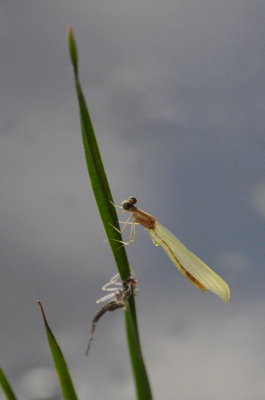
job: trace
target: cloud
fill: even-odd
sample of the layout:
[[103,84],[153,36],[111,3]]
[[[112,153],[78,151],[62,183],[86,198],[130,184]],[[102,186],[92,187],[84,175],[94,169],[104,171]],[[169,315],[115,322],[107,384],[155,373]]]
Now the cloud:
[[18,394],[19,397],[27,399],[42,399],[55,398],[59,393],[59,389],[56,374],[54,368],[45,368],[40,367],[27,370],[21,377],[18,386],[19,389]]
[[228,252],[223,252],[216,255],[214,265],[220,266],[224,271],[228,270],[235,274],[236,273],[240,271],[245,272],[251,269],[253,265],[253,264],[249,258],[244,254],[238,251],[226,251]]
[[251,193],[251,198],[250,196],[251,202],[252,204],[257,213],[259,213],[264,219],[265,217],[265,182],[259,182],[254,188]]

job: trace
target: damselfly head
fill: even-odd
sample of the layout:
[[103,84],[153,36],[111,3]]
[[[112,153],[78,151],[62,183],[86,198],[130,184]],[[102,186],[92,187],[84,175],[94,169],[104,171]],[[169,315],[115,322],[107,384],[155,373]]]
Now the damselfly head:
[[122,203],[122,206],[124,210],[129,211],[134,205],[137,201],[138,200],[134,197],[130,196],[126,201],[125,199]]

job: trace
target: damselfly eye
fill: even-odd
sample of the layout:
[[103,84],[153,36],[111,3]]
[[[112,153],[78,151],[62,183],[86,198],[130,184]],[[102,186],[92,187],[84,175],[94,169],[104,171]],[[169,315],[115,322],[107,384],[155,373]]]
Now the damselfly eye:
[[123,201],[122,204],[123,209],[129,211],[132,206],[131,202],[130,204],[127,200],[125,201]]
[[133,205],[137,202],[137,199],[135,197],[131,196],[128,198],[128,202]]

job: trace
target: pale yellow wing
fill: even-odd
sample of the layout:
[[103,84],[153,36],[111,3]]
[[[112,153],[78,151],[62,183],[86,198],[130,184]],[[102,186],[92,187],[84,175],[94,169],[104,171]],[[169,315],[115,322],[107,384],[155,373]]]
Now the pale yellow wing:
[[209,290],[211,291],[221,298],[224,302],[228,302],[230,298],[230,289],[226,282],[193,253],[186,248],[175,236],[158,222],[156,222],[154,229],[146,229],[150,235],[154,243],[161,246],[175,265],[186,278],[198,288],[204,291]]

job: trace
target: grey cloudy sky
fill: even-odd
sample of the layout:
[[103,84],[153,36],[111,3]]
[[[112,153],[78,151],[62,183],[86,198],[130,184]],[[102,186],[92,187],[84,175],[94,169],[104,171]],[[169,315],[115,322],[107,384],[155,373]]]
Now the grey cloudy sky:
[[80,399],[95,398],[133,399],[134,395],[133,380],[127,355],[122,311],[107,315],[99,323],[89,357],[84,356],[92,317],[97,309],[96,299],[101,296],[101,287],[116,271],[92,195],[82,150],[78,111],[66,42],[66,26],[72,24],[79,49],[81,79],[116,204],[131,194],[138,198],[139,207],[151,213],[221,275],[231,286],[231,302],[225,305],[215,295],[201,293],[181,276],[161,249],[155,248],[145,231],[138,227],[136,241],[128,250],[130,263],[139,279],[139,294],[136,299],[142,344],[155,398],[191,400],[235,400],[264,399],[265,335],[264,247],[265,197],[264,147],[264,35],[265,6],[263,1],[227,0],[152,1],[104,0],[74,1],[0,0],[0,53],[1,118],[0,122],[1,222],[0,316],[1,320],[0,363],[13,384],[20,399],[61,399],[36,299],[42,300],[50,324],[65,354]]

